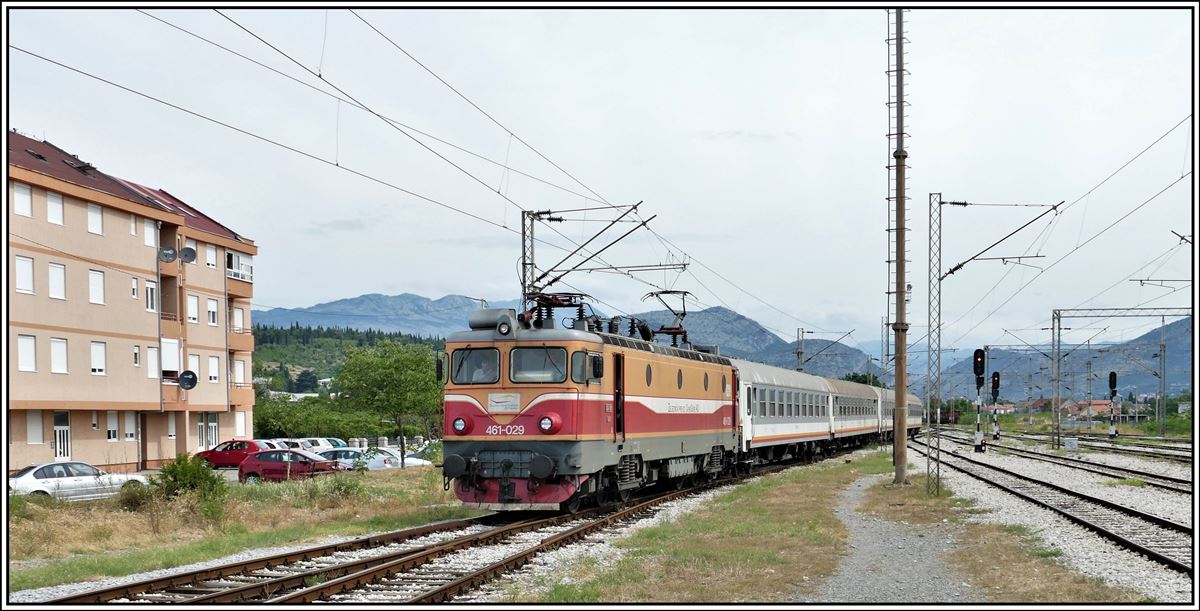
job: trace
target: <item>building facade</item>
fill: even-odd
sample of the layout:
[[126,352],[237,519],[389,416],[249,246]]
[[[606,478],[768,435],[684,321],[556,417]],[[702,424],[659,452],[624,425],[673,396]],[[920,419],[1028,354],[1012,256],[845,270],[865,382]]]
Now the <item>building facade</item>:
[[[8,391],[7,420],[10,472],[27,464],[76,459],[115,472],[157,467],[181,454],[211,448],[224,439],[252,438],[254,393],[250,382],[254,340],[250,332],[255,244],[168,193],[110,176],[51,144],[10,131],[8,135]],[[184,389],[179,380],[186,370],[198,378],[193,388]],[[197,253],[190,263],[180,257],[186,247]]]

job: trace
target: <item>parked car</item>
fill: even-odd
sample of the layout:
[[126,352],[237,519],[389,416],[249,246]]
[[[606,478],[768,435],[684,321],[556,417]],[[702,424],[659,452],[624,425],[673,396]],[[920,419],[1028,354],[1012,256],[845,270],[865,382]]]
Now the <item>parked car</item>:
[[282,481],[290,479],[301,479],[349,469],[337,461],[303,450],[267,450],[251,454],[239,465],[238,476],[239,481],[252,484],[264,481]]
[[343,440],[339,438],[320,438],[327,442],[329,446],[335,449],[338,448],[345,448],[349,445]]
[[401,454],[399,450],[391,448],[379,448],[380,452],[386,453],[394,458],[396,462],[396,466],[405,468],[419,466],[432,466],[432,462],[422,458],[413,456],[410,454],[404,456],[402,464],[401,461]]
[[311,451],[312,447],[310,443],[304,440],[292,439],[274,439],[273,441],[282,448],[297,449],[307,451]]
[[76,501],[105,498],[115,495],[125,486],[137,486],[146,485],[148,481],[146,477],[138,474],[118,474],[108,473],[91,465],[80,462],[60,462],[31,465],[20,470],[8,478],[9,494],[23,494],[46,495],[65,500]]
[[230,468],[237,467],[248,454],[272,448],[260,440],[229,440],[218,445],[214,448],[196,453],[196,455],[202,458],[215,468],[229,467]]
[[371,449],[365,450],[358,448],[339,448],[320,452],[321,456],[331,460],[335,460],[349,468],[353,469],[360,460],[367,470],[374,470],[396,468],[401,466],[397,457],[385,452],[375,452]]
[[329,450],[334,449],[335,446],[331,444],[324,438],[305,438],[301,441],[309,442],[310,446],[309,451],[316,453],[320,453]]

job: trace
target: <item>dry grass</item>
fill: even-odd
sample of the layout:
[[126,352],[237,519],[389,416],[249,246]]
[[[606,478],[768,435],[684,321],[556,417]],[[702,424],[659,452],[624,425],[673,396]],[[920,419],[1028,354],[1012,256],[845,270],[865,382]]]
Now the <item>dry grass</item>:
[[848,534],[833,512],[839,490],[865,474],[890,471],[890,453],[875,453],[851,463],[832,462],[763,477],[717,498],[709,505],[671,524],[645,528],[617,544],[628,552],[615,568],[598,571],[591,563],[579,563],[565,570],[573,579],[556,581],[545,594],[510,592],[511,602],[770,602],[790,599],[798,592],[813,591],[820,581],[837,571]]
[[894,487],[889,484],[877,484],[869,489],[858,509],[894,521],[923,525],[945,522],[960,528],[958,538],[960,545],[947,556],[947,563],[976,591],[985,592],[989,603],[1044,603],[1135,602],[1141,599],[1140,595],[1106,585],[1101,580],[1082,575],[1053,560],[1062,554],[1060,549],[1042,547],[1038,539],[1022,527],[962,522],[962,516],[975,511],[970,500],[956,497],[944,486],[940,497],[925,494],[924,476],[917,476],[912,486]]
[[9,518],[9,560],[50,559],[177,545],[203,540],[225,532],[262,532],[299,525],[349,521],[401,515],[429,505],[456,502],[451,492],[443,492],[439,474],[429,467],[391,471],[377,471],[355,476],[366,489],[366,494],[344,495],[322,492],[314,487],[319,482],[293,482],[255,486],[232,486],[224,505],[223,516],[218,522],[205,517],[195,495],[183,495],[170,501],[155,500],[138,512],[123,511],[114,499],[75,503],[24,503],[20,515]]

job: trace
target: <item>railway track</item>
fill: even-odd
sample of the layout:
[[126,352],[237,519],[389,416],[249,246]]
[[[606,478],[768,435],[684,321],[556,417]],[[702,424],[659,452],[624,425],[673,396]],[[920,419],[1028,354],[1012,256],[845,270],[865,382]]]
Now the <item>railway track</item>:
[[[1192,440],[1188,439],[1152,437],[1143,436],[1121,435],[1115,440],[1108,437],[1107,433],[1099,433],[1077,432],[1071,431],[1069,435],[1091,441],[1106,443],[1115,443],[1116,445],[1157,449],[1176,450],[1182,452],[1191,452],[1193,445]],[[1023,432],[1023,434],[1030,434],[1037,435],[1037,433]],[[1064,431],[1064,437],[1069,434]]]
[[[1138,449],[1119,444],[1112,444],[1095,442],[1079,441],[1079,447],[1146,458],[1152,458],[1188,464],[1192,464],[1193,458],[1190,450],[1172,451],[1161,447],[1159,452],[1148,449]],[[1051,441],[1052,436],[1043,434],[1030,434],[1008,433],[1002,432],[1002,437],[1025,439],[1046,443]],[[1063,437],[1075,436],[1064,432]]]
[[[1169,437],[1145,435],[1133,434],[1123,434],[1118,438],[1133,440],[1139,442],[1157,442],[1161,445],[1151,447],[1161,447],[1162,444],[1172,444],[1184,446],[1194,446],[1194,440],[1190,438],[1176,437]],[[1073,436],[1101,439],[1108,439],[1107,433],[1089,432],[1074,432]],[[1038,434],[1033,431],[1020,431],[1025,434]]]
[[[1116,543],[1164,564],[1172,569],[1190,575],[1192,571],[1192,556],[1193,533],[1191,527],[1111,502],[1086,495],[949,452],[941,452],[942,463],[947,466],[1035,504],[1053,511]],[[911,442],[927,449],[912,448],[923,455],[927,453],[928,445],[922,442]]]
[[[1185,479],[1166,476],[1139,470],[1107,465],[1079,459],[1053,455],[994,442],[990,442],[988,447],[1002,449],[1012,454],[1035,460],[1057,464],[1084,471],[1119,478],[1134,478],[1144,482],[1149,486],[1191,495],[1193,489],[1192,481]],[[943,435],[943,439],[961,445],[973,446],[973,439]]]

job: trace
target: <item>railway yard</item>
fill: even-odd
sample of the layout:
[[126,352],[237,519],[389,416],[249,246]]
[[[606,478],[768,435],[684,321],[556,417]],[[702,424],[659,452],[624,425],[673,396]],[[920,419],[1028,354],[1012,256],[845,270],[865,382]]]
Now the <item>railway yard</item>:
[[[520,512],[438,522],[413,528],[283,550],[248,550],[231,558],[117,579],[13,592],[8,602],[100,603],[214,603],[547,602],[647,600],[830,602],[1067,602],[1081,595],[1077,589],[1036,593],[981,582],[963,558],[988,553],[972,543],[971,524],[999,524],[1034,540],[1034,556],[1079,581],[1092,600],[1193,601],[1192,466],[1178,461],[1190,453],[1190,443],[1123,440],[1118,449],[1171,455],[1164,457],[1109,452],[1116,444],[1095,440],[1069,456],[1051,449],[1035,436],[1006,435],[982,454],[971,452],[969,432],[945,430],[941,437],[941,480],[961,505],[953,508],[962,519],[929,524],[890,521],[864,512],[858,498],[883,484],[888,454],[884,448],[870,448],[808,464],[776,467],[741,481],[718,481],[698,489],[654,492],[620,507],[586,509],[577,514]],[[734,517],[746,502],[715,502],[739,488],[769,486],[802,473],[850,468],[821,507],[845,530],[828,566],[786,579],[769,590],[750,593],[716,583],[700,583],[688,597],[666,587],[655,600],[651,569],[671,559],[646,554],[636,540],[689,532],[670,529],[720,508]],[[844,572],[860,566],[885,569],[887,561],[923,568],[900,579],[872,578],[847,587]],[[593,587],[632,567],[647,571],[644,581],[606,592]],[[910,474],[924,477],[928,435],[910,441]],[[808,553],[801,537],[783,555]],[[728,558],[740,557],[746,550],[728,550]],[[876,468],[858,468],[872,461]]]

